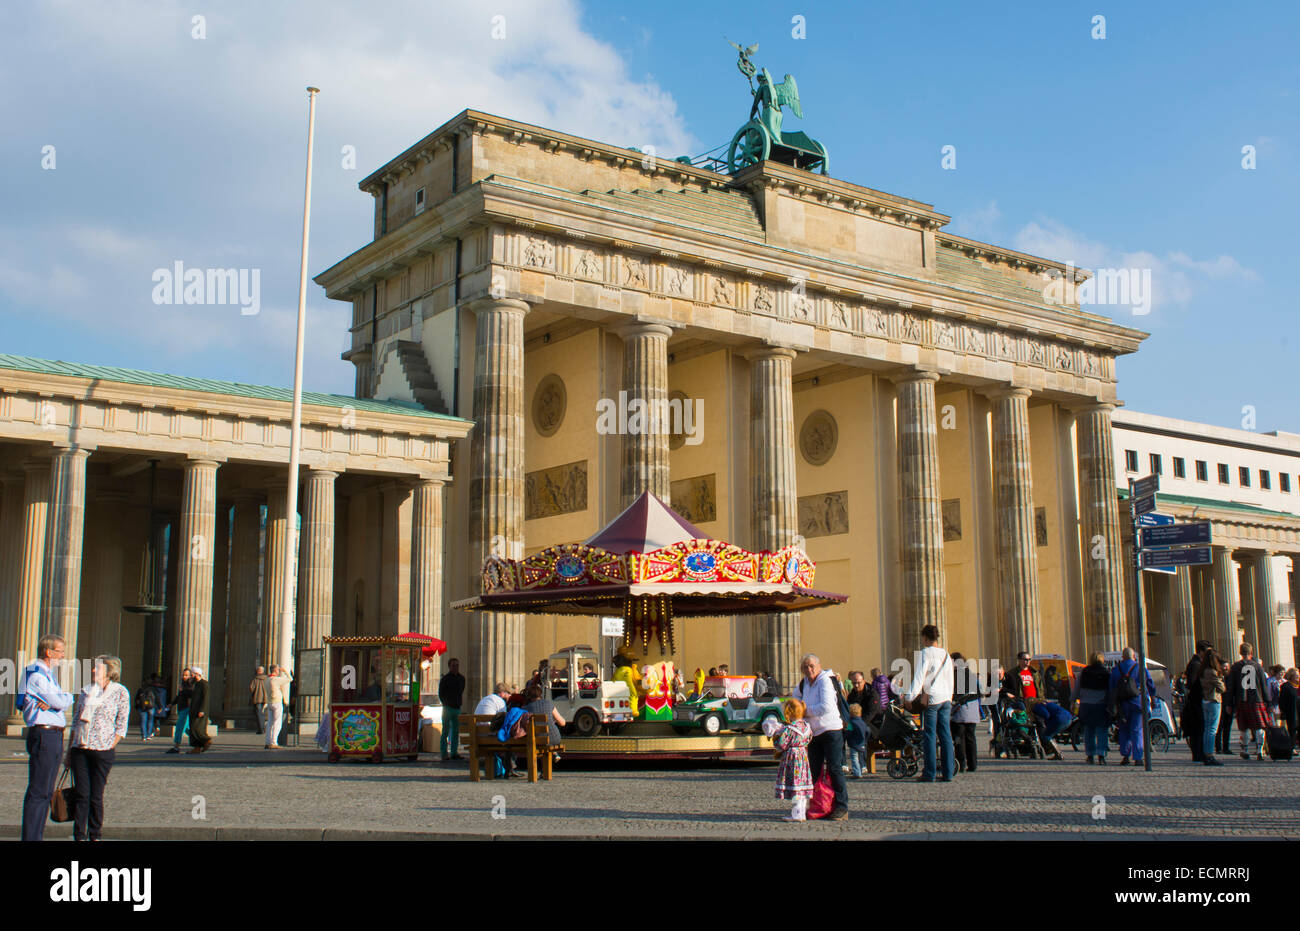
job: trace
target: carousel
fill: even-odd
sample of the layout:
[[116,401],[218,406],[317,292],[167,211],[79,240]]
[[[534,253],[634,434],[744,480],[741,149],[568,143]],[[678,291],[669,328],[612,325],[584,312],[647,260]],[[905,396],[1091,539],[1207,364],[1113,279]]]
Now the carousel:
[[[847,602],[847,596],[815,589],[815,565],[799,546],[756,552],[707,536],[647,491],[596,535],[581,543],[558,544],[519,560],[490,555],[481,568],[481,594],[452,604],[462,610],[549,615],[621,616],[624,655],[636,650],[647,659],[654,649],[662,659],[675,651],[675,625],[688,618],[754,616],[807,611]],[[641,754],[664,756],[702,755],[711,756],[768,754],[769,740],[753,733],[683,735],[671,728],[680,678],[670,661],[662,660],[642,668],[636,679],[648,686],[635,697],[639,720],[660,728],[629,726],[627,734],[565,739],[566,756]],[[716,696],[734,702],[734,696]]]

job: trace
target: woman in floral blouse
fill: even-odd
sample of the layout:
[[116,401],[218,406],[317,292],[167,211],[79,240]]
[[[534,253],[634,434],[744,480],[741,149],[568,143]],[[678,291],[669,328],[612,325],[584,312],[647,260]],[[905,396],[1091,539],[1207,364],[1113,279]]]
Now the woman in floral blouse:
[[116,744],[126,736],[130,709],[130,694],[120,683],[121,661],[118,657],[102,655],[93,659],[93,680],[77,697],[72,718],[72,735],[69,743],[68,762],[73,774],[75,802],[74,809],[74,840],[99,840],[103,821],[103,795],[108,775],[114,761]]

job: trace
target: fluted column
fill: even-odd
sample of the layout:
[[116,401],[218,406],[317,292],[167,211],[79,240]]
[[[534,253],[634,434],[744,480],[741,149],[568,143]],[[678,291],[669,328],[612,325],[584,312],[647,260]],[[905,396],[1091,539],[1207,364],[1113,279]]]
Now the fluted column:
[[1085,607],[1085,638],[1088,652],[1118,650],[1125,645],[1125,622],[1121,540],[1117,491],[1114,468],[1111,416],[1114,404],[1102,403],[1082,408],[1076,416],[1079,473]]
[[[0,656],[13,658],[17,663],[18,649],[18,596],[24,524],[24,484],[21,474],[13,475],[0,475],[0,524]],[[13,690],[0,690],[0,721],[6,720],[13,711]]]
[[[780,347],[767,347],[750,355],[751,370],[751,426],[752,536],[754,549],[775,551],[791,544],[798,530],[797,497],[792,380],[793,350]],[[754,625],[754,668],[775,676],[782,687],[792,689],[800,677],[801,623],[799,613],[778,613],[756,617]]]
[[[25,477],[22,522],[22,539],[17,594],[17,660],[25,666],[36,658],[36,649],[41,633],[41,612],[45,546],[51,486],[51,473],[49,461],[24,461]],[[6,725],[22,724],[21,715],[13,711]]]
[[211,676],[210,661],[214,557],[216,538],[216,482],[218,463],[210,460],[188,460],[185,464],[179,520],[179,560],[176,591],[177,645],[171,660],[172,683],[180,683],[180,669],[192,665],[202,666],[205,678]]
[[1169,643],[1173,654],[1170,667],[1176,669],[1179,664],[1187,662],[1195,651],[1194,604],[1191,566],[1179,566],[1170,581],[1169,590],[1170,616],[1172,627]]
[[65,660],[78,659],[77,640],[79,620],[82,559],[85,530],[86,464],[90,450],[75,446],[57,449],[51,462],[51,482],[45,546],[42,626],[44,632],[57,633],[65,640]]
[[[476,315],[476,338],[470,480],[471,591],[479,591],[481,563],[492,552],[510,558],[521,558],[524,544],[524,380],[523,320],[529,308],[525,302],[513,299],[484,299],[471,306]],[[468,688],[470,696],[485,694],[495,681],[507,680],[521,687],[525,667],[523,615],[512,613],[477,613],[470,623],[470,660]]]
[[266,515],[261,600],[262,604],[259,654],[257,664],[266,665],[275,662],[279,654],[279,633],[282,620],[284,574],[290,570],[288,557],[287,490],[282,482],[268,484],[266,497],[267,511]]
[[1272,555],[1266,552],[1252,554],[1250,558],[1253,587],[1253,617],[1255,632],[1255,654],[1266,670],[1278,662],[1279,654],[1276,599],[1273,586]]
[[1234,595],[1234,565],[1230,550],[1221,546],[1213,546],[1212,551],[1214,630],[1213,637],[1215,650],[1227,658],[1234,657],[1238,644],[1236,633],[1236,599]]
[[[301,549],[297,611],[298,623],[296,650],[323,649],[323,638],[331,628],[333,616],[335,483],[337,472],[313,469],[306,474],[301,539]],[[303,696],[301,712],[307,722],[317,722],[322,711],[322,698],[315,696]]]
[[666,325],[639,323],[620,330],[624,343],[624,359],[622,385],[630,412],[634,401],[640,401],[644,411],[643,430],[625,433],[622,443],[621,493],[623,507],[627,507],[646,490],[668,502],[670,494],[669,461],[669,445],[671,421],[663,422],[668,411],[667,342],[672,330]]
[[261,531],[261,493],[241,490],[233,495],[234,505],[230,569],[230,581],[227,636],[227,693],[225,697],[226,717],[246,722],[251,719],[247,687],[257,666],[265,660],[260,652],[259,625],[259,551]]
[[[410,630],[442,639],[443,493],[443,482],[431,479],[421,479],[416,482],[413,497],[410,595]],[[429,669],[422,673],[421,694],[427,694],[438,681],[439,667],[436,656]]]
[[907,656],[922,648],[920,632],[923,626],[934,623],[939,629],[942,641],[946,643],[946,607],[935,391],[939,375],[931,371],[916,371],[897,378],[898,469],[901,543],[902,547],[902,646]]
[[1013,388],[991,394],[993,441],[992,471],[995,490],[995,517],[1001,644],[1001,655],[1008,658],[1023,649],[1035,654],[1040,652],[1041,628],[1030,450],[1030,433],[1027,402],[1031,392],[1025,388]]
[[1238,599],[1238,609],[1236,613],[1244,642],[1250,642],[1255,648],[1255,657],[1259,658],[1259,641],[1255,628],[1254,598],[1255,594],[1250,553],[1238,553],[1240,559],[1236,567],[1236,575]]

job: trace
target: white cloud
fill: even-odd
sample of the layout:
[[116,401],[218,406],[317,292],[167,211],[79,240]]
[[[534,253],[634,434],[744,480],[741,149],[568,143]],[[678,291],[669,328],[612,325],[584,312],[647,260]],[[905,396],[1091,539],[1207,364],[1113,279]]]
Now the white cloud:
[[1051,218],[1025,224],[1013,237],[1014,248],[1030,254],[1067,263],[1096,272],[1100,269],[1117,269],[1149,274],[1151,285],[1149,310],[1166,306],[1183,307],[1190,303],[1207,280],[1233,279],[1254,280],[1258,278],[1254,271],[1241,265],[1234,257],[1222,255],[1206,260],[1194,260],[1183,251],[1170,251],[1162,255],[1146,250],[1128,252],[1091,239]]
[[[258,380],[283,383],[291,375],[294,305],[296,301],[307,83],[319,86],[310,270],[315,273],[367,243],[372,200],[356,190],[357,181],[467,107],[621,145],[651,145],[667,157],[699,151],[700,143],[685,127],[674,99],[650,78],[632,78],[616,49],[585,31],[575,0],[502,0],[486,8],[475,0],[396,0],[373,10],[344,0],[291,4],[249,0],[193,5],[174,0],[123,0],[113,5],[51,0],[15,15],[0,62],[0,79],[25,92],[0,96],[0,123],[15,130],[0,147],[28,160],[31,174],[16,181],[30,190],[0,216],[0,326],[47,354],[160,355],[156,369],[218,371],[231,364],[278,373]],[[178,261],[189,267],[261,267],[263,312],[241,318],[237,307],[157,307],[150,298],[152,270]],[[309,284],[309,389],[351,392],[353,367],[337,358],[346,343],[350,309]],[[39,149],[47,142],[58,146],[58,169],[39,171]],[[341,171],[338,152],[345,143],[357,147],[356,171]],[[191,17],[206,15],[206,39],[191,38]],[[505,38],[493,39],[493,16],[504,16]]]
[[970,238],[991,237],[995,232],[1002,215],[996,201],[991,201],[984,206],[965,211],[954,216],[947,228],[955,234]]

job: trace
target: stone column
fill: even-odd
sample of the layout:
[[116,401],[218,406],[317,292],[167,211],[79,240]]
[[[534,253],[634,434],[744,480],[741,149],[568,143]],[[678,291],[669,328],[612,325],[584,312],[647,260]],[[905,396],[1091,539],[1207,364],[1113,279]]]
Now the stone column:
[[[431,479],[421,479],[416,482],[413,496],[410,598],[410,630],[442,639],[442,624],[443,508],[443,481]],[[422,673],[421,694],[429,694],[438,681],[439,665],[436,656],[433,663]]]
[[634,433],[630,430],[622,439],[621,505],[625,508],[645,491],[650,491],[668,503],[670,494],[669,465],[669,445],[671,422],[661,422],[668,412],[667,341],[672,331],[667,325],[640,323],[621,329],[624,344],[623,386],[630,412],[634,401],[641,401],[645,412],[642,431]]
[[1085,605],[1085,636],[1088,652],[1118,650],[1125,646],[1125,621],[1122,561],[1123,557],[1114,466],[1111,414],[1114,404],[1102,403],[1084,407],[1076,415]]
[[1236,571],[1239,626],[1242,631],[1242,640],[1255,646],[1255,657],[1259,656],[1259,640],[1254,626],[1255,620],[1254,598],[1255,592],[1250,553],[1239,552],[1233,556],[1241,560],[1237,562]]
[[[522,557],[524,541],[524,380],[523,319],[529,308],[524,301],[512,299],[485,299],[470,306],[477,316],[473,404],[470,479],[470,591],[479,592],[482,561],[493,552],[509,558]],[[496,681],[505,680],[521,687],[525,669],[523,615],[512,613],[476,613],[468,628],[471,641],[467,688],[469,696],[481,696]]]
[[1269,552],[1253,553],[1250,558],[1254,588],[1253,597],[1253,616],[1255,632],[1255,654],[1266,670],[1278,662],[1279,654],[1276,599],[1273,586],[1272,556]]
[[283,480],[267,485],[267,510],[265,526],[261,601],[262,605],[259,653],[256,664],[267,666],[275,662],[279,654],[279,633],[282,619],[284,574],[290,570],[288,555],[287,490]]
[[946,643],[946,607],[940,482],[937,443],[935,387],[940,375],[932,371],[916,371],[896,378],[898,389],[897,409],[900,534],[902,545],[902,648],[908,657],[922,648],[920,633],[922,626],[933,624],[939,628],[942,643]]
[[253,717],[247,687],[263,658],[260,653],[259,624],[259,551],[261,536],[261,493],[244,490],[234,495],[227,638],[227,693],[225,697],[225,718],[247,724]]
[[[41,633],[41,609],[46,533],[51,487],[51,471],[49,461],[24,461],[25,480],[22,513],[22,539],[17,592],[17,661],[24,667],[35,659],[37,646]],[[22,716],[14,709],[6,723],[6,732],[13,734],[13,726],[22,727]]]
[[1001,656],[1010,657],[1026,649],[1032,655],[1040,652],[1041,632],[1028,413],[1027,402],[1031,392],[1024,387],[991,393],[992,408],[993,452],[992,472],[995,491],[998,589],[999,595]]
[[[295,650],[323,649],[323,638],[332,627],[334,570],[335,514],[335,471],[312,469],[306,473],[301,539],[301,550],[297,609],[298,625]],[[319,720],[323,709],[322,696],[303,696],[299,712],[311,730]]]
[[1171,668],[1175,669],[1189,660],[1195,651],[1196,638],[1194,624],[1193,591],[1191,566],[1179,566],[1170,581],[1169,599],[1172,629],[1169,641],[1174,654],[1171,658]]
[[210,657],[214,563],[216,540],[216,486],[218,463],[210,460],[189,460],[185,463],[179,523],[179,559],[176,594],[177,648],[173,654],[171,669],[173,688],[179,688],[181,668],[193,665],[202,667],[204,678],[211,678]]
[[51,484],[45,546],[42,625],[44,632],[61,634],[65,642],[65,660],[78,660],[77,639],[79,622],[82,557],[85,532],[86,466],[89,449],[74,446],[56,449],[51,465]]
[[[775,551],[791,544],[798,531],[797,498],[792,381],[793,350],[780,347],[766,347],[750,355],[751,371],[751,422],[752,540],[754,549]],[[756,617],[753,623],[753,667],[775,677],[783,688],[792,689],[800,677],[801,623],[799,613],[777,613]]]
[[[11,658],[17,663],[18,647],[18,595],[24,526],[24,482],[20,475],[0,475],[0,548],[0,656]],[[5,721],[13,711],[13,689],[0,690],[0,722]]]
[[[153,596],[158,604],[168,606],[174,603],[175,597],[173,586],[169,585],[170,569],[165,569],[165,564],[174,565],[169,547],[174,542],[175,534],[170,532],[169,517],[164,514],[153,514],[150,519],[148,533],[150,541],[150,551],[157,560],[155,570],[158,577],[150,579],[150,584],[154,586]],[[172,608],[166,607],[164,612],[152,613],[145,616],[142,657],[143,676],[163,675],[163,645],[167,614]]]
[[1213,596],[1214,624],[1212,640],[1216,651],[1226,658],[1234,658],[1238,646],[1235,615],[1236,603],[1233,587],[1235,573],[1231,552],[1225,547],[1215,545],[1212,549]]

